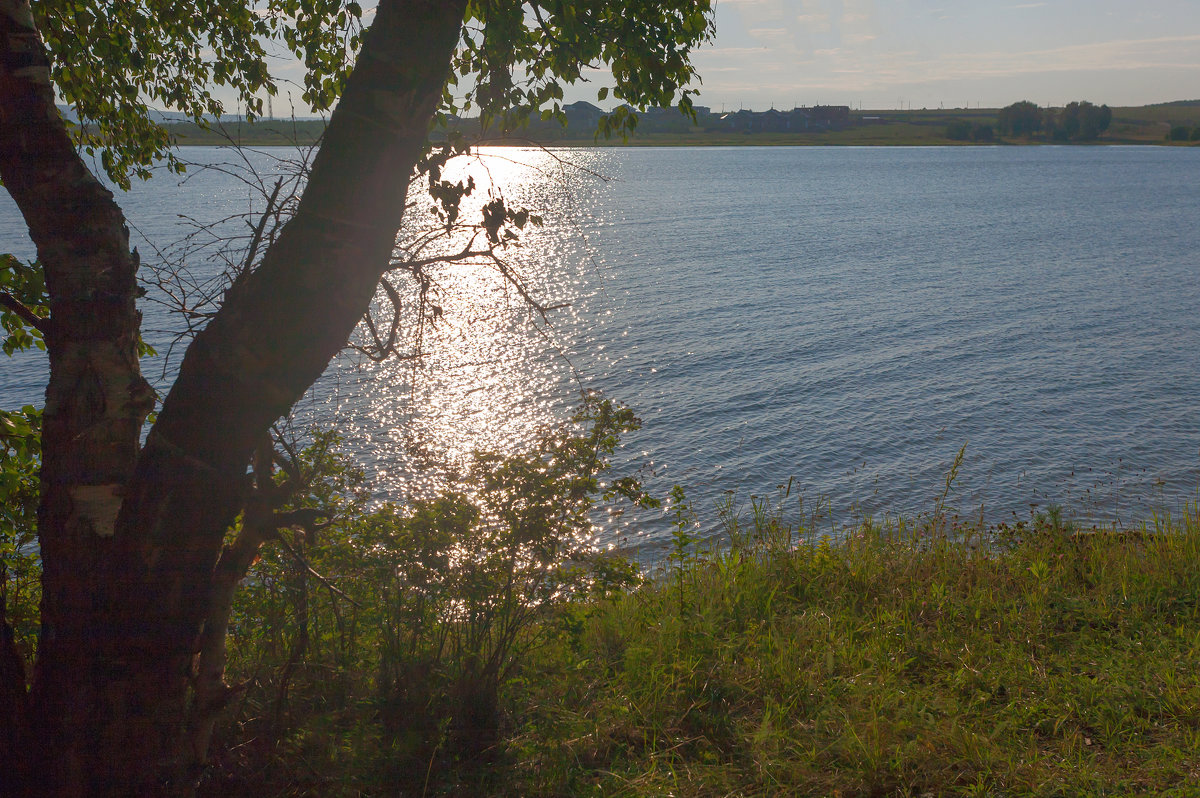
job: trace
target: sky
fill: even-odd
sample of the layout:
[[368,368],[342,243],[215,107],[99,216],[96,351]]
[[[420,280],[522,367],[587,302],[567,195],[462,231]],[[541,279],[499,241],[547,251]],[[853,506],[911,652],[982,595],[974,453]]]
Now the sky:
[[1082,99],[1117,106],[1200,98],[1200,0],[716,0],[716,41],[693,56],[703,81],[699,103],[720,110],[790,108],[803,105],[834,104],[868,108],[1000,107],[1025,98],[1045,107]]
[[[697,102],[715,111],[783,109],[820,104],[848,105],[863,109],[1001,107],[1023,99],[1045,106],[1061,106],[1078,99],[1120,107],[1200,98],[1200,0],[715,0],[716,39],[693,54],[702,81]],[[565,101],[596,101],[596,90],[604,84],[602,72],[584,71],[590,82],[565,89]],[[298,63],[282,67],[281,76],[300,79]],[[366,0],[364,22],[370,22],[376,3]],[[275,110],[285,113],[286,99],[279,98]]]

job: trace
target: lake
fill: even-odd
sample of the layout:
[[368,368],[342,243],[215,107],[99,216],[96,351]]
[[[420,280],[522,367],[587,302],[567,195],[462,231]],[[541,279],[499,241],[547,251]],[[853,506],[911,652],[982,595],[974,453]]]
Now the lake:
[[[377,364],[348,352],[297,407],[298,423],[337,427],[384,497],[401,498],[444,485],[475,448],[508,449],[528,444],[539,425],[564,416],[584,386],[635,407],[645,428],[627,439],[621,468],[644,464],[647,483],[661,495],[674,483],[684,485],[709,527],[715,502],[732,489],[740,503],[792,481],[791,495],[828,509],[830,529],[866,515],[930,511],[957,451],[967,448],[949,504],[992,521],[1029,517],[1030,509],[1057,503],[1082,520],[1129,522],[1197,499],[1200,469],[1200,148],[1080,147],[656,148],[490,151],[460,169],[546,217],[504,258],[545,304],[568,304],[541,320],[488,264],[458,264],[434,270],[433,297],[445,314],[422,334],[420,360]],[[165,174],[122,198],[145,263],[169,252],[202,276],[214,270],[214,246],[190,252],[172,244],[190,233],[196,245],[218,219],[255,210],[255,195],[228,150],[193,148],[182,155],[201,164],[233,163],[229,169],[200,171],[186,182]],[[36,357],[22,357],[0,371],[0,405],[38,401],[44,368]],[[666,524],[627,517],[611,520],[604,536],[662,541]],[[19,218],[6,197],[0,208],[0,250],[31,254]],[[148,338],[165,353],[178,317],[146,305]],[[261,149],[246,155],[247,162],[270,175],[289,152]],[[165,386],[175,365],[161,359],[146,370]],[[414,237],[427,215],[419,207],[409,214]]]

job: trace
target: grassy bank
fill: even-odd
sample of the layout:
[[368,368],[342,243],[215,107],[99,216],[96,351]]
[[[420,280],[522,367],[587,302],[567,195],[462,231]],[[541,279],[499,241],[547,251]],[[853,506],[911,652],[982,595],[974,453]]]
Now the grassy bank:
[[[635,482],[606,474],[620,435],[639,426],[631,412],[593,396],[570,423],[550,428],[529,453],[507,456],[480,454],[464,477],[471,490],[395,506],[371,507],[363,473],[337,452],[336,436],[321,432],[281,470],[300,487],[284,510],[304,517],[261,550],[230,616],[226,703],[199,794],[216,798],[288,796],[1197,796],[1200,782],[1200,505],[1130,530],[1075,529],[1056,508],[1010,526],[982,528],[947,511],[962,450],[931,513],[909,521],[868,522],[832,537],[796,503],[755,499],[741,516],[725,505],[721,537],[700,541],[687,495],[672,491],[673,534],[654,573],[640,573],[618,554],[597,552],[588,543],[596,510],[610,498],[652,503]],[[36,552],[25,550],[30,567],[3,573],[2,594],[22,652],[31,660],[37,644]]]
[[[588,401],[572,423],[550,429],[531,452],[512,456],[480,454],[465,477],[472,491],[372,509],[362,473],[337,453],[335,436],[322,432],[282,470],[304,487],[284,509],[309,518],[262,549],[230,617],[227,701],[199,794],[221,798],[287,796],[1200,796],[1200,507],[1129,530],[1076,530],[1056,509],[1011,526],[980,528],[945,511],[962,451],[930,516],[867,524],[827,538],[796,508],[756,499],[741,517],[726,507],[721,539],[701,542],[684,492],[673,491],[674,533],[655,573],[641,574],[617,554],[595,552],[587,543],[597,505],[617,495],[648,505],[638,484],[605,474],[620,434],[637,428],[632,412],[604,401]],[[30,567],[3,573],[3,599],[21,652],[31,659],[37,644],[36,552],[25,550]]]
[[[590,591],[542,604],[542,611],[522,618],[492,704],[481,710],[470,673],[480,660],[457,635],[482,633],[471,595],[452,599],[457,617],[423,617],[423,632],[400,610],[391,649],[365,630],[382,619],[368,604],[396,599],[388,583],[336,581],[346,601],[314,584],[303,605],[305,650],[297,656],[295,626],[284,609],[254,611],[269,632],[236,643],[234,663],[254,685],[237,713],[231,739],[249,740],[227,750],[210,794],[241,795],[1014,796],[1197,795],[1200,776],[1200,515],[1196,510],[1131,531],[1075,531],[1056,511],[1010,527],[984,529],[954,524],[939,514],[910,523],[866,524],[838,539],[814,538],[778,508],[759,503],[745,519],[729,518],[721,546],[694,540],[686,507],[676,503],[679,523],[670,554],[653,577],[621,588],[615,566]],[[308,561],[327,575],[334,566],[332,550],[312,549]],[[260,578],[259,593],[271,585],[286,608],[289,580]],[[415,641],[424,634],[438,641],[440,659]]]
[[1155,534],[1075,534],[1045,517],[994,547],[945,538],[930,529],[867,526],[840,542],[822,541],[791,548],[777,529],[754,529],[755,544],[674,564],[658,582],[595,609],[580,634],[530,671],[513,741],[515,795],[1197,795],[1200,766],[1200,520],[1194,515]]

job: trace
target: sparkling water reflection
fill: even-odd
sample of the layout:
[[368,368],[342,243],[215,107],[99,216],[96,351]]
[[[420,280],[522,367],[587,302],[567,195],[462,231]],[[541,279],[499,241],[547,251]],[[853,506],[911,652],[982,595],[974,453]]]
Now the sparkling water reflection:
[[[545,219],[543,226],[527,226],[518,241],[497,251],[508,274],[486,257],[432,267],[428,305],[437,307],[437,319],[418,326],[414,305],[406,316],[408,357],[376,363],[350,353],[337,361],[302,411],[304,418],[337,425],[369,460],[376,478],[393,499],[425,494],[445,486],[469,461],[474,450],[515,451],[527,446],[546,424],[561,418],[587,382],[574,370],[570,353],[580,332],[594,325],[580,316],[579,304],[589,290],[587,243],[575,225],[580,188],[596,180],[592,172],[606,159],[601,152],[572,153],[570,160],[544,150],[492,150],[455,162],[445,177],[452,181],[473,179],[477,188],[463,204],[462,219],[476,219],[482,204],[500,195],[511,208],[526,208]],[[436,250],[450,255],[472,245],[470,231],[460,231],[440,243]],[[432,217],[427,207],[410,211],[407,241],[418,237]],[[543,314],[521,295],[522,289],[542,306],[554,306]],[[381,293],[378,304],[384,309],[390,307]]]
[[[647,426],[629,441],[626,457],[653,462],[650,484],[660,495],[678,481],[711,520],[711,502],[731,486],[747,497],[796,477],[794,492],[826,501],[836,517],[929,510],[956,450],[970,441],[952,504],[995,520],[1027,514],[1031,504],[1061,503],[1087,518],[1127,520],[1195,498],[1200,479],[1200,284],[1200,207],[1194,202],[1200,159],[1196,148],[1023,147],[1019,148],[770,148],[495,151],[455,168],[476,176],[478,205],[494,181],[510,204],[544,212],[546,225],[528,231],[504,257],[543,302],[569,304],[542,321],[489,263],[459,263],[434,270],[440,322],[424,330],[420,359],[376,364],[347,352],[298,407],[301,422],[337,426],[384,496],[399,498],[442,487],[474,449],[515,450],[532,439],[539,425],[563,416],[584,387],[598,387],[639,411]],[[123,201],[141,230],[164,241],[180,236],[169,209],[214,219],[248,204],[248,192],[209,174],[180,189],[168,181],[143,187]],[[37,365],[6,364],[0,385],[3,402],[36,400]],[[7,239],[20,222],[4,209],[0,229]],[[428,214],[418,207],[409,213],[413,231]],[[168,326],[148,308],[148,327]]]

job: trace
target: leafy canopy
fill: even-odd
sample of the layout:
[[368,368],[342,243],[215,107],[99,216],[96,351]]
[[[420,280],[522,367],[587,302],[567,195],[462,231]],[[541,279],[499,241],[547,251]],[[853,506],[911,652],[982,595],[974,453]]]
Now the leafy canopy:
[[[477,108],[484,120],[497,119],[502,132],[511,132],[535,113],[567,123],[561,105],[564,84],[574,84],[606,64],[614,84],[611,95],[635,107],[666,106],[678,101],[685,114],[693,115],[690,97],[696,91],[686,88],[697,75],[688,58],[691,50],[712,38],[711,3],[706,0],[674,0],[656,3],[640,2],[611,3],[594,0],[523,3],[505,0],[472,3],[468,8],[461,49],[453,65],[452,85],[473,78],[476,82],[461,107],[465,112]],[[624,107],[601,119],[600,132],[606,135],[635,127],[637,119]],[[597,90],[597,101],[607,100],[610,88],[603,86]],[[451,100],[446,110],[456,110]]]
[[[41,409],[26,405],[18,411],[0,409],[0,496],[5,497],[0,503],[0,602],[20,628],[20,618],[30,616],[15,606],[8,608],[9,578],[17,579],[36,571],[36,558],[29,549],[36,535],[36,511],[39,494],[38,472],[40,464]],[[0,351],[7,356],[29,349],[45,349],[43,334],[36,321],[47,318],[49,311],[42,271],[36,264],[27,264],[10,255],[0,255]],[[30,638],[18,628],[18,634],[24,639]],[[26,608],[37,605],[33,600]]]
[[87,125],[74,129],[78,140],[89,154],[99,154],[106,173],[125,189],[130,175],[149,177],[148,165],[169,154],[167,132],[150,118],[151,105],[179,111],[200,123],[227,110],[213,92],[217,86],[233,89],[239,105],[249,119],[262,113],[262,94],[276,95],[280,85],[269,69],[269,59],[285,53],[300,59],[305,67],[301,99],[317,110],[329,108],[339,93],[352,58],[361,40],[363,8],[352,0],[213,0],[124,0],[115,3],[96,0],[43,0],[34,4],[35,18],[51,57],[53,80],[59,92]]
[[[264,95],[276,95],[284,82],[270,67],[296,57],[304,66],[299,100],[317,112],[334,106],[361,43],[367,11],[354,0],[134,0],[40,0],[33,8],[52,60],[52,78],[60,94],[84,122],[73,131],[86,152],[99,156],[104,170],[125,189],[131,176],[148,177],[150,164],[163,157],[180,172],[183,165],[170,157],[168,135],[149,113],[152,106],[180,112],[200,124],[229,110],[214,92],[218,86],[231,91],[241,112],[251,119],[262,115]],[[561,108],[563,85],[585,80],[606,63],[611,71],[614,97],[640,108],[679,102],[684,113],[691,113],[689,82],[696,76],[688,58],[690,50],[712,38],[711,0],[672,0],[663,3],[542,0],[530,4],[511,0],[477,0],[468,6],[461,40],[439,118],[474,108],[509,132],[536,113],[566,121]],[[624,106],[600,122],[605,135],[634,128],[636,117]],[[607,99],[608,87],[601,87],[596,99]]]

